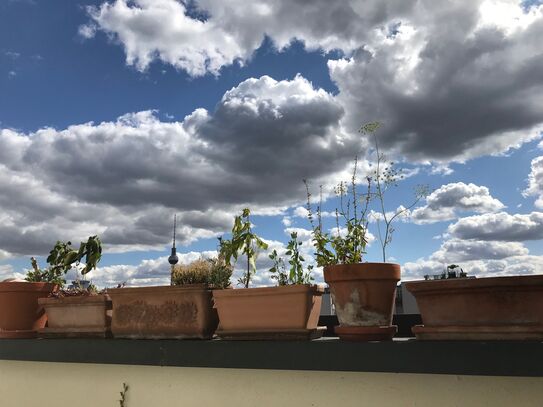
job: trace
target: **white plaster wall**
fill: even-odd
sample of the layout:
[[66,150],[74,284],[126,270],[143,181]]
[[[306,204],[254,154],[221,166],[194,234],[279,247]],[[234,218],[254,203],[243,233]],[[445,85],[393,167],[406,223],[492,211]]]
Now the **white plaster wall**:
[[52,363],[0,361],[0,407],[57,407],[61,406],[100,407],[119,406],[119,392],[124,381],[129,385],[126,407],[186,407],[227,406],[247,407],[284,406],[344,407],[429,406],[543,406],[543,378],[525,378],[380,373],[358,373],[187,368]]

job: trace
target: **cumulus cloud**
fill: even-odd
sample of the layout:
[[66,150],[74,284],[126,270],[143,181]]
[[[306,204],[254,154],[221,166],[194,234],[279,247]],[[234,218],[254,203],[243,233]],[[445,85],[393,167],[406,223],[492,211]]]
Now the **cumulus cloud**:
[[[143,70],[154,60],[159,60],[195,76],[219,72],[221,67],[247,61],[267,36],[280,51],[297,39],[308,49],[341,50],[341,58],[327,61],[331,77],[339,89],[338,99],[347,113],[344,123],[348,131],[354,131],[365,121],[378,119],[387,123],[380,134],[381,146],[420,162],[431,160],[442,165],[450,161],[462,161],[482,155],[503,153],[539,136],[543,123],[542,103],[543,69],[539,39],[543,34],[543,5],[535,4],[527,8],[521,1],[485,0],[458,3],[427,1],[352,1],[332,2],[321,0],[308,3],[283,0],[246,2],[241,1],[200,0],[196,2],[179,2],[175,0],[115,0],[89,9],[91,25],[108,34],[124,47],[128,64]],[[83,36],[94,32],[84,27]]]
[[[352,50],[356,49],[372,27],[385,21],[390,13],[400,13],[409,6],[397,1],[386,5],[375,4],[364,7],[356,2],[330,2],[323,0],[310,2],[293,2],[286,0],[265,1],[261,0],[248,2],[241,0],[225,2],[218,0],[203,0],[196,2],[180,2],[176,0],[117,0],[88,8],[91,24],[113,37],[124,47],[127,64],[133,65],[140,70],[145,70],[154,59],[170,64],[196,77],[208,73],[217,74],[221,68],[237,62],[243,64],[262,43],[267,35],[279,49],[285,48],[294,40],[303,41],[308,49],[322,49],[327,51],[335,49]],[[89,30],[84,28],[79,30],[86,38]]]
[[414,222],[419,223],[431,223],[450,220],[457,217],[458,212],[463,211],[479,212],[479,213],[499,211],[505,207],[498,199],[492,197],[487,187],[483,186],[478,186],[472,183],[468,184],[461,182],[445,184],[431,193],[426,199],[426,205],[412,211],[411,216]]
[[[126,114],[112,122],[79,124],[60,130],[46,127],[28,135],[7,129],[0,130],[0,177],[2,221],[0,225],[0,246],[14,255],[44,254],[56,239],[78,240],[95,233],[101,234],[108,251],[159,249],[168,243],[173,212],[179,213],[178,238],[182,244],[219,235],[231,226],[232,215],[247,204],[256,214],[278,215],[291,205],[304,200],[305,194],[302,179],[308,178],[323,182],[344,167],[361,145],[358,137],[344,134],[339,124],[344,111],[331,95],[299,76],[291,80],[276,81],[265,75],[258,79],[251,78],[226,92],[213,111],[198,109],[180,122],[161,122],[153,111]],[[313,160],[299,160],[310,156]]]
[[483,259],[492,259],[490,260],[502,259],[513,256],[524,255],[528,255],[528,250],[521,243],[517,242],[486,241],[478,240],[472,240],[452,239],[443,243],[439,250],[432,254],[430,259],[439,262],[448,264]]
[[450,225],[447,230],[450,235],[462,239],[472,239],[502,241],[519,241],[538,240],[543,239],[543,213],[539,212],[533,212],[529,214],[517,214],[511,215],[504,212],[499,213],[485,214],[462,218],[455,223]]
[[[0,281],[2,281],[9,278],[14,278],[13,267],[10,265],[0,265]],[[20,276],[15,276],[15,278],[19,277]]]
[[[543,156],[541,156],[536,158],[531,161],[531,171],[529,175],[528,182],[528,187],[523,193],[524,196],[536,196],[537,198],[535,205],[537,207],[543,209]],[[539,146],[543,149],[543,142],[541,142]]]
[[[381,145],[417,161],[432,160],[436,162],[462,161],[482,155],[502,153],[538,137],[542,129],[543,114],[538,107],[542,102],[543,79],[540,74],[543,67],[543,59],[533,56],[540,54],[539,38],[543,32],[543,6],[533,7],[525,11],[520,3],[500,1],[481,1],[454,3],[424,1],[413,3],[411,14],[399,19],[399,25],[393,34],[386,30],[376,31],[374,39],[352,55],[328,62],[331,76],[340,90],[338,97],[348,113],[345,120],[347,128],[354,129],[360,124],[361,111],[367,120],[379,119],[387,123],[380,134]],[[503,13],[504,5],[511,12]],[[519,26],[519,15],[523,17]]]

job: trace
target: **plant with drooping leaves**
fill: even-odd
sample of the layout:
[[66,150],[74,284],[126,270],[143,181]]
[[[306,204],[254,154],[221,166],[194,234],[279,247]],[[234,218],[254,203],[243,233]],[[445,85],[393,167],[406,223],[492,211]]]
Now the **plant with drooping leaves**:
[[284,260],[280,258],[275,248],[269,257],[273,262],[273,266],[269,270],[272,274],[271,278],[277,280],[279,285],[309,284],[313,279],[311,274],[314,266],[310,265],[307,267],[307,271],[304,271],[303,263],[305,260],[300,251],[300,247],[303,243],[298,240],[297,232],[292,232],[290,241],[288,242],[286,254],[289,258],[288,262],[290,266],[288,274],[285,267]]
[[79,249],[75,250],[71,245],[70,241],[64,242],[58,241],[50,252],[46,260],[50,266],[42,270],[33,256],[31,259],[32,270],[27,272],[26,281],[33,282],[45,282],[57,284],[61,287],[66,283],[64,276],[74,265],[78,266],[85,258],[85,265],[81,271],[83,276],[95,269],[101,258],[102,248],[100,239],[96,236],[90,236],[86,242],[81,242]]
[[235,216],[234,224],[231,233],[231,239],[227,239],[219,238],[220,254],[228,266],[232,266],[232,260],[237,261],[239,255],[245,255],[247,260],[245,274],[237,281],[247,289],[255,272],[256,274],[256,260],[259,250],[265,250],[269,247],[261,238],[252,231],[252,225],[250,221],[250,210],[246,207],[239,216]]

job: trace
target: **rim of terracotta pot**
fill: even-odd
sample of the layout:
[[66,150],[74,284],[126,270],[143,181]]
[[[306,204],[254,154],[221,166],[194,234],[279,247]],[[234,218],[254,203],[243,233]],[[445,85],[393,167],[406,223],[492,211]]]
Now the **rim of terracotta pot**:
[[214,290],[214,297],[228,297],[240,295],[249,296],[276,295],[280,290],[284,293],[292,294],[306,292],[312,292],[316,294],[320,294],[324,293],[324,287],[316,284],[296,284],[294,285],[268,287],[242,288],[218,290]]
[[37,300],[40,305],[54,305],[75,304],[79,304],[83,303],[87,304],[98,303],[105,303],[111,300],[107,294],[95,294],[97,295],[81,296],[58,297],[53,297],[41,298]]
[[107,289],[107,293],[116,295],[120,294],[149,293],[156,293],[162,291],[201,291],[203,290],[208,291],[212,290],[205,284],[192,284],[188,285],[159,286],[135,287],[128,287]]
[[521,276],[507,276],[493,277],[471,278],[458,278],[438,280],[426,280],[405,282],[407,290],[413,293],[431,293],[436,291],[451,290],[480,289],[486,289],[492,287],[500,288],[505,290],[512,287],[525,287],[533,289],[535,286],[543,290],[543,275],[525,275]]
[[401,276],[401,268],[399,264],[395,263],[373,262],[365,262],[367,263],[345,264],[341,264],[326,266],[324,268],[324,277],[326,282],[362,280],[394,280],[399,281]]
[[0,282],[0,292],[51,292],[56,286],[56,284],[44,282]]

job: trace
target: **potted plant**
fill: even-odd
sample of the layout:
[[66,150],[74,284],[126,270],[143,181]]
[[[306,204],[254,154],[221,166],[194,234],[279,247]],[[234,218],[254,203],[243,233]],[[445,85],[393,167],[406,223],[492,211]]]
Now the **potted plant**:
[[299,251],[300,244],[296,234],[292,234],[286,253],[289,257],[290,269],[288,275],[284,268],[284,262],[275,250],[269,255],[274,264],[270,270],[280,286],[272,287],[249,288],[252,277],[256,271],[256,257],[259,249],[267,249],[268,245],[252,231],[249,209],[244,209],[240,216],[236,216],[230,240],[220,239],[220,250],[228,264],[241,253],[246,255],[247,260],[245,272],[239,281],[245,288],[218,291],[214,291],[214,298],[220,321],[217,335],[224,339],[292,339],[299,340],[316,338],[322,335],[322,330],[317,328],[323,289],[311,283],[311,268],[304,272],[302,263],[304,260]]
[[63,278],[65,274],[71,267],[71,263],[67,262],[67,256],[70,251],[70,242],[65,243],[58,241],[50,252],[47,261],[50,266],[45,269],[40,269],[35,258],[31,258],[32,269],[27,274],[25,281],[19,281],[12,279],[0,282],[0,338],[31,338],[36,337],[37,331],[45,326],[47,322],[47,317],[43,308],[38,303],[38,299],[47,297],[65,283]]
[[[415,297],[420,311],[423,325],[414,326],[412,330],[418,340],[543,340],[543,276],[535,275],[500,277],[471,278],[457,265],[451,264],[439,278],[431,280],[406,282],[406,287]],[[461,270],[457,275],[456,269]]]
[[[366,190],[358,194],[357,170],[358,160],[355,156],[353,173],[349,183],[342,182],[334,189],[341,205],[335,211],[336,228],[331,232],[324,231],[321,214],[322,197],[314,215],[309,184],[304,180],[306,186],[308,217],[312,227],[317,265],[324,267],[324,279],[329,284],[331,295],[340,324],[335,331],[341,339],[357,341],[389,340],[396,334],[397,327],[391,325],[397,283],[400,279],[400,265],[386,262],[386,250],[392,239],[393,229],[392,224],[395,220],[406,213],[420,201],[427,193],[427,187],[418,187],[412,203],[393,212],[386,211],[384,200],[388,188],[396,185],[403,176],[394,168],[393,163],[386,163],[385,158],[379,151],[377,140],[375,138],[376,167],[372,174],[366,177]],[[379,240],[381,244],[383,263],[362,262],[367,242],[368,225],[370,220],[370,206],[371,202],[377,202],[379,210],[374,216],[377,224]],[[372,134],[379,128],[379,123],[369,123],[359,130],[365,134]]]
[[[81,284],[78,279],[68,288],[63,288],[64,280],[60,283],[60,289],[52,293],[46,298],[39,298],[39,304],[44,307],[48,318],[47,326],[40,329],[38,334],[42,337],[106,337],[110,335],[111,301],[105,292],[99,292],[93,284]],[[62,257],[65,268],[64,274],[73,267],[81,268],[80,273],[86,283],[85,276],[97,267],[102,255],[102,245],[98,236],[90,236],[86,242],[81,242],[78,250],[73,249],[70,242],[64,243],[58,242],[55,250],[51,252],[50,258]],[[41,271],[34,261],[33,266],[33,273],[38,275]],[[82,263],[84,258],[84,267]]]
[[182,339],[189,338],[210,339],[216,330],[218,322],[217,314],[213,307],[212,289],[220,290],[229,286],[232,269],[220,256],[213,259],[201,259],[186,265],[175,265],[172,272],[172,286],[138,287],[120,288],[107,290],[113,301],[112,332],[114,337],[122,338],[149,339],[160,339],[167,338]]

